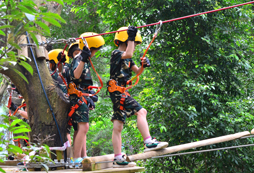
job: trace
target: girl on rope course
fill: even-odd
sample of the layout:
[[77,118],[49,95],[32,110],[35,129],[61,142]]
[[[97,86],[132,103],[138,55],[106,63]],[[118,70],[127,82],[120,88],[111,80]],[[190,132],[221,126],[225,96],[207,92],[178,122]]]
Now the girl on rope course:
[[[79,166],[83,159],[82,156],[87,157],[86,150],[86,135],[88,131],[89,127],[89,109],[94,109],[94,105],[93,100],[97,102],[98,97],[94,95],[90,97],[85,96],[81,96],[77,93],[91,93],[89,86],[93,86],[93,83],[90,72],[90,60],[95,54],[105,43],[105,42],[102,36],[98,36],[92,37],[86,39],[87,44],[81,39],[78,43],[70,45],[68,52],[68,56],[74,59],[70,65],[70,78],[67,77],[68,85],[68,94],[70,95],[71,109],[72,110],[68,115],[71,116],[73,126],[75,131],[77,131],[75,136],[74,143],[74,160],[70,162],[74,163],[75,167],[79,167]],[[93,35],[97,34],[92,32],[88,32],[81,35],[80,37],[83,37]],[[73,113],[70,115],[71,112]]]
[[[148,58],[141,60],[143,67],[137,67],[132,59],[133,54],[135,50],[135,45],[141,44],[142,40],[141,36],[136,27],[130,26],[127,31],[117,32],[115,36],[114,42],[118,49],[114,50],[111,55],[110,66],[110,80],[108,83],[108,90],[110,93],[110,97],[113,104],[113,110],[114,112],[111,119],[113,123],[113,130],[112,139],[115,157],[114,158],[113,167],[120,167],[135,166],[136,164],[132,162],[127,162],[124,156],[121,152],[122,141],[121,137],[121,133],[123,129],[123,125],[126,121],[126,117],[127,118],[133,115],[137,115],[137,125],[140,132],[143,138],[145,148],[144,152],[148,151],[157,150],[164,148],[168,146],[168,142],[160,142],[155,139],[152,139],[149,130],[148,124],[146,118],[147,112],[137,101],[133,99],[125,89],[127,83],[131,78],[132,72],[133,70],[136,74],[140,74],[143,72],[144,68],[150,66]],[[128,29],[127,27],[123,27],[118,30]]]

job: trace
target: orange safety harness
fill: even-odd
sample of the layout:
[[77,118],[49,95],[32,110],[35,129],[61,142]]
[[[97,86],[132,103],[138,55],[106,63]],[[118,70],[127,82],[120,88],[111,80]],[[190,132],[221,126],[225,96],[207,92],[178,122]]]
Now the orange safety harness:
[[[14,111],[13,115],[11,114],[11,110],[9,110],[9,116],[13,116],[15,115],[20,108],[25,107],[26,107],[26,103],[21,104],[23,105],[18,106],[16,110]],[[8,106],[6,107],[10,108],[11,107],[12,99],[12,91],[13,90],[16,88],[10,88],[13,89],[11,90],[8,102]],[[22,147],[21,146],[20,140],[23,138],[19,138],[17,139],[12,141],[17,142],[18,142],[18,147]],[[29,142],[25,139],[24,139],[28,145],[29,145]],[[19,98],[24,98],[20,96],[19,96]],[[11,119],[8,120],[11,122]]]
[[[124,104],[126,97],[131,95],[126,91],[131,88],[138,84],[139,80],[139,74],[140,76],[144,69],[143,64],[144,66],[143,61],[145,58],[145,56],[152,43],[153,43],[159,32],[162,25],[162,21],[160,21],[160,25],[158,26],[157,24],[156,30],[155,32],[152,40],[146,49],[142,57],[140,58],[142,63],[141,66],[141,68],[138,74],[126,82],[126,85],[131,85],[127,87],[119,86],[118,86],[116,81],[114,79],[110,79],[108,83],[108,91],[111,92],[120,91],[118,92],[122,93],[120,101],[120,110],[124,110]],[[133,82],[136,78],[136,82],[132,85],[132,80]]]
[[[61,74],[60,76],[65,84],[68,90],[67,91],[68,94],[71,95],[73,94],[78,95],[76,96],[82,99],[78,99],[77,103],[73,106],[71,106],[71,109],[69,113],[68,114],[69,119],[68,121],[68,125],[72,125],[72,118],[71,118],[74,113],[79,107],[83,102],[87,104],[88,104],[87,101],[84,96],[91,97],[99,93],[102,87],[103,87],[103,83],[101,78],[94,67],[93,63],[92,62],[90,56],[89,59],[91,65],[97,76],[99,80],[101,85],[100,87],[96,86],[88,86],[87,89],[97,89],[97,90],[94,94],[84,93],[83,93],[77,89],[76,84],[72,82],[69,83],[68,86],[63,76]],[[88,46],[87,42],[86,45],[87,46]],[[85,41],[86,43],[86,40]]]

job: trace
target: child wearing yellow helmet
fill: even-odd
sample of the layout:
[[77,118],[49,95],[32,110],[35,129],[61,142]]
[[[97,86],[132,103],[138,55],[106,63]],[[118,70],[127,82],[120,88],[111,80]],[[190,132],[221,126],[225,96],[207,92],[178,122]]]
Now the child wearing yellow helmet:
[[69,63],[69,57],[65,55],[68,53],[65,50],[63,55],[62,53],[63,51],[63,49],[53,49],[48,53],[49,59],[49,70],[52,77],[56,82],[57,80],[57,85],[66,95],[67,93],[67,89],[62,79],[58,74],[56,71],[57,65],[59,62],[58,70],[61,74],[62,72],[63,67],[62,63]]
[[[122,142],[121,137],[121,132],[123,128],[123,124],[125,123],[127,118],[133,115],[137,115],[137,125],[140,132],[144,140],[145,152],[147,151],[156,150],[167,147],[168,143],[166,142],[159,142],[156,140],[151,138],[148,125],[146,118],[147,112],[135,99],[130,96],[128,92],[112,91],[114,92],[110,92],[110,97],[113,104],[113,110],[114,112],[111,119],[113,123],[113,129],[112,140],[114,151],[115,156],[114,158],[113,167],[120,167],[135,166],[135,163],[131,162],[127,162],[121,152],[121,146]],[[139,74],[143,73],[143,68],[137,67],[132,59],[133,54],[135,50],[135,46],[143,42],[140,34],[135,26],[130,26],[127,31],[117,32],[115,36],[114,42],[118,49],[114,50],[111,55],[110,66],[110,81],[116,81],[117,85],[122,87],[126,87],[127,81],[131,79],[132,72]],[[142,60],[143,64],[143,67],[148,67],[149,60]],[[123,27],[118,30],[128,29],[127,27]],[[111,91],[109,88],[109,81],[108,86],[108,90]]]
[[[93,85],[92,78],[90,72],[90,63],[89,58],[92,58],[95,54],[105,43],[103,37],[99,36],[87,38],[85,42],[81,39],[70,46],[68,50],[68,56],[73,59],[69,69],[70,73],[70,83],[75,83],[76,89],[84,93],[91,93],[88,87]],[[86,135],[88,131],[89,127],[89,110],[94,109],[94,101],[97,101],[97,95],[92,98],[88,97],[79,97],[75,94],[70,94],[70,98],[71,106],[76,106],[77,102],[82,101],[82,102],[76,110],[72,116],[72,123],[75,131],[76,131],[75,135],[74,144],[74,163],[75,167],[79,167],[79,166],[83,159],[82,156],[87,158],[86,149]],[[97,35],[97,34],[92,32],[88,32],[81,35],[80,38],[88,36]]]

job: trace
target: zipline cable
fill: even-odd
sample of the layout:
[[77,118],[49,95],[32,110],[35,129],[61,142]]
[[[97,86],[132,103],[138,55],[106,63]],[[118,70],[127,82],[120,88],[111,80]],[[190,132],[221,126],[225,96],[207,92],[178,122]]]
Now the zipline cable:
[[[181,17],[168,20],[162,21],[162,23],[166,23],[179,20],[185,19],[198,16],[201,15],[211,13],[225,10],[229,9],[246,5],[253,4],[254,2],[254,1],[250,1],[250,2],[239,4],[231,6],[218,9],[205,12],[189,15]],[[82,38],[70,38],[68,39],[60,39],[51,41],[54,43],[46,42],[42,42],[38,44],[41,46],[43,46],[45,44],[51,44],[70,43],[68,44],[73,43],[77,40]],[[96,34],[97,35],[86,36],[82,37],[85,38],[94,37],[104,35],[106,35],[118,32],[127,31],[127,29],[123,29],[125,30],[121,30],[104,33]],[[146,24],[148,25],[137,26],[137,28],[141,28],[151,26],[160,24],[160,22],[155,22],[157,23]],[[38,46],[34,43],[30,43],[28,44],[18,44],[21,46]]]
[[[201,15],[211,13],[220,11],[229,9],[237,7],[246,5],[254,3],[254,1],[250,1],[250,2],[239,4],[231,6],[218,9],[205,12],[203,12],[195,14],[185,16],[181,17],[168,20],[164,21],[162,21],[162,23],[166,23],[179,20],[185,19]],[[125,30],[111,31],[113,32],[102,33],[95,35],[82,37],[85,38],[93,37],[97,36],[110,34],[123,31],[127,31],[127,29],[123,29]],[[145,25],[139,26],[136,28],[141,28],[151,26],[160,24],[160,22],[158,22],[154,23]],[[76,38],[76,40],[78,39],[82,39],[80,38]]]
[[233,146],[229,147],[219,148],[204,150],[189,152],[179,153],[167,155],[152,157],[151,159],[166,157],[178,156],[179,154],[179,156],[182,155],[193,154],[207,152],[214,151],[223,150],[232,149],[245,147],[254,146],[254,144],[248,144],[246,145]]

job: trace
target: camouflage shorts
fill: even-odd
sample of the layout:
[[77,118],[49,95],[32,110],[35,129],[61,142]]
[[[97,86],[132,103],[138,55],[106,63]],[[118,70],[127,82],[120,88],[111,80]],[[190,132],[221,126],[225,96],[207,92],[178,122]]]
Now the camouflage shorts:
[[72,116],[72,121],[73,127],[75,131],[78,130],[78,123],[83,122],[89,122],[89,110],[86,104],[84,103],[82,103],[74,113]]
[[126,118],[128,118],[133,115],[141,109],[142,109],[142,106],[133,98],[131,96],[127,96],[127,98],[126,98],[123,106],[124,108],[124,110],[120,110],[120,102],[121,96],[117,96],[112,93],[110,93],[110,97],[113,104],[113,110],[114,112],[112,116],[111,121],[115,120],[119,120],[123,122],[124,123],[126,122]]

